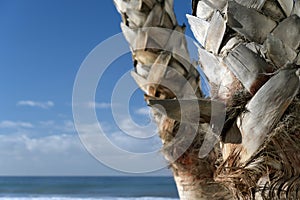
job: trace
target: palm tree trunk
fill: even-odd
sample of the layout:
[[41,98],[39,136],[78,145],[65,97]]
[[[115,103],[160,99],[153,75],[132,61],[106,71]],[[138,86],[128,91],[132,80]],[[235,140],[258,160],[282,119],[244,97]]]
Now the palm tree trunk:
[[[145,99],[149,105],[153,107],[153,113],[164,145],[163,152],[173,171],[179,194],[181,200],[208,199],[252,199],[256,198],[271,199],[299,199],[298,189],[300,182],[300,158],[299,154],[300,142],[300,99],[299,95],[300,57],[299,53],[300,41],[300,2],[291,0],[279,1],[266,0],[256,1],[237,0],[233,1],[221,0],[211,0],[193,1],[193,15],[187,16],[195,37],[203,47],[199,47],[200,64],[211,86],[211,99],[203,99],[199,82],[199,74],[190,61],[184,34],[184,27],[178,26],[173,9],[173,0],[113,0],[123,19],[122,30],[131,47],[135,66],[132,76],[145,94]],[[226,105],[226,119],[224,126],[212,119],[222,114],[222,105]]]
[[[227,118],[232,126],[225,125],[226,129],[223,140],[228,142],[222,144],[223,163],[216,169],[214,180],[224,183],[236,198],[247,199],[261,198],[266,199],[296,199],[300,197],[297,191],[299,184],[299,165],[300,157],[298,156],[300,140],[299,85],[299,50],[300,34],[299,1],[288,0],[284,1],[247,1],[243,0],[227,1],[211,1],[197,1],[198,7],[194,6],[194,12],[198,16],[188,16],[191,27],[197,39],[204,48],[199,50],[202,67],[212,86],[212,95],[223,98],[227,103]],[[214,73],[217,68],[221,72],[221,67],[223,71],[229,70],[238,80],[241,85],[235,88],[228,86],[228,76]],[[234,144],[230,141],[239,134],[241,138],[241,144]],[[226,21],[226,29],[220,25]],[[205,34],[198,34],[200,29]]]

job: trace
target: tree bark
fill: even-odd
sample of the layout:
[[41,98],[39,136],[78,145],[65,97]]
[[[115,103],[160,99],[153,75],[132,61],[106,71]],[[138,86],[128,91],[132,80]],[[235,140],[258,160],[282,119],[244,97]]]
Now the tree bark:
[[[256,1],[237,0],[233,1],[221,0],[211,0],[193,1],[193,16],[187,15],[193,33],[202,47],[199,46],[200,64],[211,86],[211,98],[204,99],[199,86],[199,74],[190,60],[184,35],[184,27],[178,26],[173,9],[173,0],[113,0],[123,19],[122,30],[131,48],[135,66],[132,76],[145,94],[145,99],[153,111],[153,115],[158,125],[159,133],[164,145],[163,152],[173,171],[179,194],[181,200],[208,199],[299,199],[298,189],[300,184],[300,158],[299,154],[300,142],[300,103],[299,98],[300,56],[299,52],[300,42],[300,9],[299,2],[291,0],[279,1],[264,0]],[[226,105],[224,125],[215,120],[216,116],[222,115],[222,105]]]

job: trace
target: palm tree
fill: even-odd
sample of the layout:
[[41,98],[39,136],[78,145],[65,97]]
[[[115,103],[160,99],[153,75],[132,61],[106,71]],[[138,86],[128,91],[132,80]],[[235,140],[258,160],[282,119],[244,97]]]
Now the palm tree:
[[187,15],[192,30],[199,43],[199,62],[210,86],[210,97],[206,99],[202,93],[199,75],[194,63],[190,62],[184,34],[184,27],[178,25],[173,9],[173,0],[113,0],[122,17],[122,30],[131,47],[134,63],[133,77],[144,92],[147,103],[153,107],[153,115],[159,129],[159,133],[164,145],[163,152],[171,167],[181,200],[209,199],[299,199],[298,189],[300,185],[300,97],[299,93],[300,71],[300,0],[192,0],[192,15]]

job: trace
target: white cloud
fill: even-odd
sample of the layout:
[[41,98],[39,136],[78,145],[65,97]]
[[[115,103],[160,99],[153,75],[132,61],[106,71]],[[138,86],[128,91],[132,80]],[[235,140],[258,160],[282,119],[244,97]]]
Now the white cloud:
[[[24,132],[23,133],[7,134],[0,134],[0,155],[3,153],[9,152],[11,156],[15,156],[21,158],[21,157],[25,158],[29,155],[34,156],[49,154],[55,155],[75,153],[84,150],[77,136],[75,135],[59,134],[37,137],[30,136]],[[1,162],[1,155],[0,160]]]
[[69,105],[76,106],[84,108],[89,108],[104,109],[108,109],[113,107],[111,106],[120,106],[120,104],[116,103],[112,104],[112,103],[105,102],[101,102],[89,101],[91,102],[79,103],[73,103]]
[[136,114],[143,115],[149,115],[151,110],[150,109],[149,107],[142,107],[144,108],[140,108],[135,111]]
[[[88,154],[74,129],[74,123],[70,120],[57,122],[51,120],[47,121],[41,121],[36,123],[35,129],[25,130],[27,129],[19,129],[12,133],[5,133],[6,129],[1,129],[0,140],[0,175],[89,175],[116,175],[117,173],[100,164]],[[147,139],[134,138],[129,136],[113,127],[111,123],[102,122],[103,132],[97,131],[98,124],[89,124],[81,125],[79,129],[84,133],[80,138],[88,142],[86,147],[95,148],[99,154],[103,155],[103,159],[106,159],[112,162],[118,163],[122,156],[111,149],[111,146],[97,135],[104,132],[109,139],[111,143],[120,148],[130,152],[141,153],[146,153],[159,150],[161,146],[161,142],[159,138],[155,137]],[[7,127],[31,127],[30,123],[24,122],[2,121],[0,124],[0,128]],[[141,162],[151,166],[152,161],[146,158]],[[129,162],[127,168],[136,166],[135,162]],[[128,127],[129,131],[134,131],[134,127]],[[151,133],[154,129],[146,129]]]
[[32,128],[34,127],[31,123],[27,122],[18,121],[14,121],[4,120],[6,121],[1,121],[0,124],[0,128]]
[[111,108],[111,104],[110,103],[102,102],[90,102],[86,105],[91,108],[92,107],[99,108],[97,109],[102,109]]
[[[69,135],[59,134],[41,137],[33,137],[23,133],[18,134],[0,135],[0,175],[28,176],[45,175],[116,175],[121,174],[113,170],[109,169],[108,167],[104,167],[89,154],[84,148],[76,135]],[[120,157],[118,155],[114,155],[109,151],[100,151],[103,153],[110,159],[114,160],[115,162],[119,162]],[[170,174],[170,172],[165,170],[165,171],[156,173],[159,175],[163,175]],[[104,146],[103,141],[94,141],[97,146]],[[142,163],[151,164],[151,161],[145,159]],[[129,163],[129,165],[135,165],[135,163]],[[128,141],[124,140],[122,141],[126,142]]]
[[[101,123],[101,130],[98,128],[100,124],[78,124],[77,128],[80,132],[81,137],[86,141],[91,148],[100,149],[102,153],[106,153],[111,156],[111,146],[107,146],[104,141],[101,141],[99,134],[104,134],[108,140],[116,146],[127,151],[139,153],[145,153],[154,151],[160,149],[162,145],[161,141],[157,134],[157,130],[150,128],[144,129],[143,131],[138,129],[134,124],[128,122],[128,120],[125,120],[122,122],[123,126],[120,131],[115,128],[107,126],[106,123]],[[126,128],[126,132],[124,132],[124,128]]]
[[66,153],[72,149],[79,149],[80,145],[79,141],[74,137],[76,136],[63,134],[61,135],[52,135],[44,137],[38,138],[31,138],[25,135],[22,135],[21,137],[25,145],[27,151],[35,152],[48,153],[46,154],[53,153]]
[[76,132],[74,124],[75,123],[71,120],[66,120],[60,121],[49,120],[45,121],[39,121],[38,124],[39,125],[38,128],[40,128],[44,130],[51,130],[51,133],[57,132],[61,133],[72,134]]
[[[153,137],[146,139],[137,138],[129,136],[120,131],[119,132],[115,132],[109,136],[109,138],[113,144],[124,150],[136,153],[149,153],[154,151],[158,151],[162,148],[162,144],[161,140],[157,137]],[[150,129],[148,135],[152,134],[151,130]]]
[[61,129],[62,131],[67,132],[73,132],[74,134],[75,130],[75,127],[74,122],[70,120],[65,120],[67,121],[64,121],[63,127]]
[[39,124],[43,126],[52,126],[56,123],[52,120],[48,120],[46,121],[40,121]]
[[157,132],[157,127],[155,123],[152,121],[148,121],[150,122],[144,125],[140,125],[134,122],[133,119],[129,118],[123,118],[123,119],[119,121],[118,126],[119,126],[118,128],[126,134],[137,138],[147,138],[152,137],[156,135],[158,131]]
[[23,100],[18,102],[17,101],[17,106],[24,106],[37,107],[45,109],[47,109],[54,106],[54,102],[50,101],[44,102],[40,102],[29,100]]
[[[86,153],[77,135],[57,134],[45,136],[37,137],[30,136],[24,133],[19,134],[0,135],[0,162],[2,162],[5,155],[9,155],[11,159],[19,158],[21,160],[33,160],[41,161],[47,158],[51,160],[60,158],[68,159],[68,156],[79,156],[79,154]],[[22,165],[22,163],[19,164]]]

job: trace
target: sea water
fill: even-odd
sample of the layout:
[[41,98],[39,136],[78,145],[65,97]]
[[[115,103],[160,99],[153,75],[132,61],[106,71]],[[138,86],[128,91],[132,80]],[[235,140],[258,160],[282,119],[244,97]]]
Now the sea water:
[[175,184],[172,177],[0,177],[0,200],[177,200],[178,198]]

